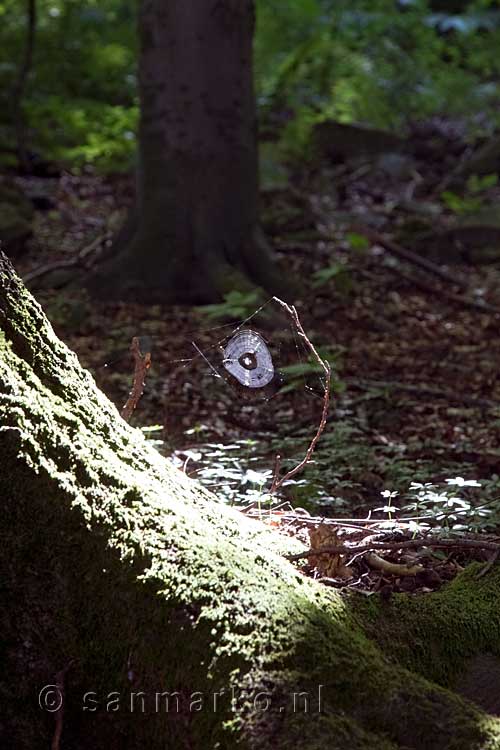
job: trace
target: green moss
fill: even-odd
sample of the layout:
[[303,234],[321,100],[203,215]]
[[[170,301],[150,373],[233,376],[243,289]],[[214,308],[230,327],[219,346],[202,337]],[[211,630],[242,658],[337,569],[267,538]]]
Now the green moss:
[[[33,704],[33,695],[69,663],[63,737],[68,746],[83,747],[156,747],[245,748],[331,747],[492,749],[500,747],[500,723],[423,677],[435,676],[420,659],[413,664],[402,644],[397,658],[392,658],[391,627],[395,635],[398,616],[407,624],[406,637],[410,638],[411,600],[396,601],[392,615],[371,602],[363,613],[335,593],[302,576],[281,555],[301,547],[298,542],[269,530],[226,506],[159,456],[139,432],[129,427],[56,337],[37,306],[0,256],[0,443],[3,472],[0,476],[3,518],[0,530],[0,564],[5,607],[0,611],[3,656],[8,668],[0,675],[0,693],[5,700],[3,724],[8,728],[10,745],[25,749],[51,737],[54,722]],[[475,595],[484,602],[480,613],[466,602],[466,578],[443,596],[447,613],[468,609],[457,623],[457,635],[470,628],[469,644],[478,633],[483,646],[496,640],[494,625],[482,623],[484,612],[497,619],[498,597],[493,579],[476,585]],[[145,712],[106,712],[103,697],[116,690],[127,706],[131,692],[144,691],[148,702]],[[150,705],[156,692],[178,691],[183,709],[173,716]],[[99,711],[82,711],[82,696],[90,690],[98,697]],[[310,711],[297,710],[293,698],[301,692],[309,695]],[[188,698],[198,693],[205,699],[200,711],[190,710]],[[427,625],[414,623],[414,635],[424,639]],[[270,703],[264,712],[256,694],[269,696]],[[213,695],[222,691],[218,708],[213,711]]]
[[477,575],[481,568],[480,564],[471,564],[464,572],[438,592],[415,596],[395,595],[387,602],[372,598],[368,600],[355,595],[350,598],[350,604],[359,622],[394,663],[402,664],[409,669],[445,686],[454,684],[469,658],[474,655],[486,653],[500,653],[500,609],[498,605],[498,592],[500,585],[500,566],[495,566],[486,578],[478,580]]

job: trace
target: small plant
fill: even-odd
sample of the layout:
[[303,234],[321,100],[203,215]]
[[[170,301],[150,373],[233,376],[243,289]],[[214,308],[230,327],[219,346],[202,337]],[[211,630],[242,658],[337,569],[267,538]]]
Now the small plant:
[[382,497],[386,499],[386,504],[382,507],[375,509],[387,514],[388,520],[391,521],[393,516],[394,512],[399,510],[399,508],[393,505],[393,500],[397,497],[399,493],[395,491],[385,490],[381,492]]
[[352,278],[349,270],[343,263],[336,263],[318,270],[313,275],[313,286],[317,288],[321,287],[333,281],[336,290],[341,293],[347,294],[352,288]]
[[350,249],[358,252],[362,253],[368,250],[370,246],[370,242],[364,235],[353,232],[346,233],[346,239],[349,245]]
[[498,185],[498,175],[494,173],[482,176],[474,174],[469,177],[466,186],[469,193],[478,194]]
[[484,204],[484,197],[482,193],[491,188],[496,186],[498,182],[498,177],[495,173],[483,176],[471,175],[467,181],[466,186],[465,195],[463,196],[451,191],[444,191],[441,196],[444,203],[447,208],[458,215],[464,215],[474,213],[480,210]]
[[440,197],[448,210],[458,215],[464,215],[474,213],[481,209],[483,203],[482,199],[476,196],[461,196],[452,191],[444,191]]
[[[410,501],[400,507],[394,506],[393,501],[400,493],[384,490],[381,494],[387,501],[385,505],[374,510],[385,514],[389,521],[410,521],[411,527],[416,531],[428,529],[443,529],[457,531],[483,531],[491,525],[492,508],[486,504],[480,505],[474,502],[473,496],[467,492],[468,488],[482,487],[478,480],[466,480],[460,476],[452,479],[447,479],[444,487],[429,483],[410,483]],[[459,494],[460,490],[465,491],[464,495]]]
[[[323,373],[322,369],[316,361],[312,360],[296,362],[280,367],[280,372],[286,382],[280,390],[282,394],[291,391],[304,388],[304,381],[309,378],[320,377]],[[336,351],[328,349],[324,349],[320,347],[317,352],[321,358],[329,363],[332,371],[330,387],[332,391],[339,393],[343,391],[345,387],[341,380],[336,377],[335,371],[339,364],[339,360],[344,350],[340,348]]]
[[203,314],[211,320],[239,319],[243,319],[251,315],[262,302],[262,298],[261,294],[258,290],[247,292],[246,293],[235,290],[228,293],[224,296],[224,302],[217,304],[207,305],[200,308]]

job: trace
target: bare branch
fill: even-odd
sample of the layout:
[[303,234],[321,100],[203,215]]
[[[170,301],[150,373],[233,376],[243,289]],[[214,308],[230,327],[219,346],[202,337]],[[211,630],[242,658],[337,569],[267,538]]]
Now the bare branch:
[[466,283],[426,258],[408,249],[403,247],[394,241],[375,231],[365,226],[354,225],[351,230],[363,235],[373,244],[379,245],[393,255],[413,265],[421,268],[431,274],[464,291],[468,288]]
[[84,268],[89,267],[89,256],[98,252],[101,245],[110,240],[112,236],[111,231],[107,231],[95,238],[89,244],[85,246],[73,257],[69,259],[52,262],[38,267],[23,276],[23,280],[26,285],[30,284],[42,277],[57,270],[78,266]]
[[135,364],[135,369],[133,385],[128,399],[121,412],[121,417],[128,422],[130,418],[144,392],[145,380],[146,374],[151,364],[151,355],[149,351],[143,355],[141,352],[138,337],[133,337],[130,351],[133,355]]
[[500,550],[500,542],[484,541],[476,539],[447,539],[435,540],[426,538],[408,540],[380,542],[373,542],[360,545],[350,545],[326,546],[316,549],[309,549],[303,552],[292,555],[286,556],[288,560],[293,561],[316,555],[327,553],[334,555],[339,554],[356,554],[362,552],[371,551],[375,549],[384,550],[417,549],[424,547],[436,549],[470,549],[489,550],[493,552]]
[[302,470],[311,459],[313,453],[317,443],[326,426],[330,397],[331,371],[329,363],[321,358],[305,332],[300,321],[297,310],[293,305],[289,305],[277,297],[273,297],[274,301],[281,305],[291,318],[297,330],[299,336],[303,339],[324,372],[325,374],[325,383],[323,399],[323,407],[320,422],[316,432],[312,439],[304,457],[296,466],[279,478],[279,469],[280,459],[276,459],[275,472],[270,492],[273,495],[278,488],[282,486],[284,482],[290,479]]
[[69,664],[56,674],[55,678],[59,704],[54,714],[55,722],[55,728],[50,750],[59,750],[63,726],[65,690],[65,678],[67,673],[74,663],[73,659]]
[[485,314],[500,315],[500,308],[480,299],[475,299],[463,294],[456,294],[444,288],[438,289],[432,284],[428,283],[417,277],[405,273],[399,268],[387,265],[386,267],[394,274],[426,292],[440,297],[467,309],[471,309]]

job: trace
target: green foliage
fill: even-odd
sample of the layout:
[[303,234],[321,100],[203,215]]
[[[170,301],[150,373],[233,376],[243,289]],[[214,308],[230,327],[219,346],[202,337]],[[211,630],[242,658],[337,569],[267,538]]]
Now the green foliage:
[[357,233],[351,232],[346,233],[346,239],[351,249],[359,252],[363,252],[369,249],[370,243],[368,239],[363,235]]
[[136,147],[135,133],[138,115],[137,106],[126,107],[119,105],[110,105],[90,99],[68,101],[61,97],[48,97],[30,101],[27,108],[30,120],[37,123],[37,145],[47,157],[69,163],[75,168],[87,164],[95,164],[102,170],[109,172],[123,172],[130,171],[135,157]]
[[[309,360],[289,364],[280,368],[280,373],[285,377],[285,384],[279,391],[283,394],[295,390],[301,390],[304,386],[304,380],[311,376],[315,376],[324,379],[324,371],[320,364],[314,359],[307,359]],[[319,347],[317,350],[318,354],[324,361],[329,363],[331,370],[331,378],[330,385],[332,391],[339,393],[343,391],[345,387],[342,381],[337,378],[336,372],[340,366],[343,349],[339,347],[337,350]]]
[[[353,289],[353,281],[349,267],[342,263],[335,262],[314,272],[313,277],[313,286],[320,288],[328,284],[333,283],[335,290],[341,294],[348,294]],[[357,253],[364,253],[370,246],[368,239],[364,236],[357,233],[351,232],[346,234],[346,239],[350,249]]]
[[403,521],[409,517],[411,526],[416,532],[429,529],[462,532],[479,532],[494,528],[498,520],[498,497],[492,502],[480,502],[472,489],[481,487],[481,483],[476,480],[466,480],[461,477],[446,479],[446,485],[437,485],[429,482],[423,483],[414,482],[410,484],[410,493],[403,505],[397,506],[393,503],[400,493],[394,491],[384,490],[381,494],[386,501],[385,505],[374,510],[386,515],[389,520]]
[[490,174],[485,176],[471,175],[467,181],[465,191],[465,195],[460,195],[452,191],[444,191],[441,195],[441,199],[447,208],[458,215],[472,214],[478,212],[484,205],[484,197],[482,194],[489,189],[496,186],[498,182],[498,174]]
[[[68,162],[72,166],[90,162],[103,169],[116,171],[130,168],[131,156],[134,149],[137,114],[135,4],[124,0],[37,0],[37,25],[32,70],[28,79],[24,106],[28,122],[30,147],[46,156]],[[25,2],[21,9],[18,0],[3,0],[0,5],[0,129],[5,140],[13,142],[13,135],[9,121],[10,101],[24,51],[27,20]]]
[[468,178],[466,186],[468,191],[473,194],[477,194],[496,186],[498,183],[498,175],[495,173],[482,176],[472,175]]
[[496,52],[500,41],[500,14],[492,1],[470,3],[466,13],[459,15],[433,14],[424,0],[396,3],[385,0],[366,0],[353,4],[347,0],[299,0],[291,6],[278,1],[266,2],[258,2],[258,29],[256,47],[258,89],[264,109],[289,108],[295,115],[285,129],[284,142],[293,156],[306,156],[311,127],[329,117],[345,123],[356,121],[383,127],[399,127],[409,120],[444,113],[468,117],[479,109],[489,112],[492,123],[498,120],[496,104],[500,61]]
[[452,191],[445,191],[441,194],[441,198],[447,209],[458,215],[463,215],[477,212],[482,207],[482,200],[476,197],[462,196]]
[[243,319],[249,316],[261,305],[263,300],[259,291],[243,292],[235,290],[228,293],[224,296],[224,302],[219,304],[207,305],[200,308],[201,313],[211,320]]
[[[473,126],[486,131],[498,122],[500,12],[492,0],[471,1],[462,14],[432,13],[426,0],[395,3],[391,0],[297,0],[293,4],[280,0],[256,0],[255,79],[262,121],[279,116],[284,150],[296,157],[307,157],[311,131],[316,123],[331,117],[343,122],[358,121],[381,127],[400,127],[410,120],[443,113],[469,117],[480,110],[489,116]],[[88,161],[107,170],[129,168],[137,117],[136,65],[137,61],[136,4],[126,0],[37,0],[37,27],[33,66],[26,93],[30,143],[36,149],[78,165]],[[26,7],[15,0],[0,0],[0,131],[3,140],[14,141],[8,120],[12,93],[23,55],[26,33]]]
[[313,286],[317,288],[321,287],[331,282],[333,282],[336,291],[345,294],[352,290],[352,278],[349,270],[343,263],[335,263],[322,269],[320,269],[313,274]]

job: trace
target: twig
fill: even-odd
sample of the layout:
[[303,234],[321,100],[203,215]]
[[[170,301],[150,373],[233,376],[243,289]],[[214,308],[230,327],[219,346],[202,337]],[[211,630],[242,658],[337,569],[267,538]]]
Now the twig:
[[331,371],[329,363],[321,358],[310,340],[307,336],[300,321],[297,310],[293,305],[289,305],[278,297],[273,297],[273,300],[279,304],[290,316],[297,330],[299,336],[303,339],[324,372],[325,374],[325,383],[323,401],[323,407],[320,421],[317,430],[310,443],[303,458],[297,465],[287,472],[280,479],[279,474],[279,464],[281,459],[277,459],[275,467],[275,473],[269,494],[274,494],[283,484],[302,470],[310,460],[318,441],[326,426],[330,397]]
[[481,570],[477,573],[476,578],[480,578],[486,575],[491,569],[498,559],[500,552],[500,546],[497,550],[493,551],[489,559]]
[[436,296],[439,296],[453,303],[461,306],[470,309],[483,313],[487,313],[496,315],[500,315],[500,308],[483,301],[470,298],[461,294],[456,294],[444,289],[437,289],[435,286],[415,277],[404,273],[399,269],[386,265],[385,267],[403,279],[426,292]]
[[373,542],[362,545],[354,546],[345,545],[331,546],[326,545],[317,549],[309,549],[303,552],[292,555],[287,555],[286,559],[293,561],[316,555],[327,553],[334,555],[339,554],[348,554],[357,553],[379,549],[384,550],[417,549],[423,547],[427,547],[435,549],[476,549],[496,551],[500,551],[500,543],[468,539],[460,540],[445,539],[441,540],[432,540],[424,538],[394,542]]
[[126,402],[121,411],[121,415],[125,422],[129,420],[139,401],[144,391],[146,373],[151,364],[151,355],[149,351],[143,355],[141,352],[138,337],[133,337],[130,349],[134,358],[135,366],[134,379],[132,389]]
[[466,283],[447,272],[439,266],[418,254],[403,247],[392,240],[373,230],[363,226],[355,226],[351,227],[352,231],[356,232],[365,236],[369,241],[382,247],[393,255],[423,269],[442,280],[459,288],[465,292],[468,288]]
[[82,248],[73,258],[64,260],[55,261],[51,263],[41,266],[26,274],[23,278],[24,283],[28,284],[37,279],[53,271],[63,268],[69,268],[81,264],[92,252],[98,248],[100,244],[110,239],[112,235],[110,231],[108,231],[97,237],[90,243]]
[[281,462],[281,455],[276,453],[272,484],[271,489],[271,495],[275,491],[279,477]]
[[63,726],[64,710],[65,680],[65,676],[75,661],[71,660],[67,666],[56,674],[55,678],[57,687],[59,694],[60,705],[55,712],[55,724],[56,724],[50,750],[59,750]]
[[[370,526],[376,526],[384,522],[379,519],[349,519],[316,517],[296,512],[296,509],[285,512],[280,510],[280,505],[269,509],[270,514],[278,515],[280,520],[286,523],[298,523],[303,526],[318,526],[322,524],[355,529],[363,533],[374,533]],[[242,511],[251,518],[261,518],[257,509],[251,505],[246,508]],[[419,520],[427,517],[417,517]],[[429,519],[433,516],[428,516]]]

